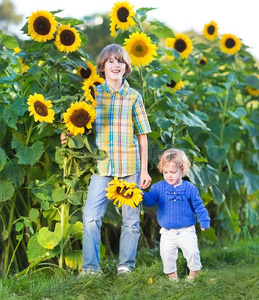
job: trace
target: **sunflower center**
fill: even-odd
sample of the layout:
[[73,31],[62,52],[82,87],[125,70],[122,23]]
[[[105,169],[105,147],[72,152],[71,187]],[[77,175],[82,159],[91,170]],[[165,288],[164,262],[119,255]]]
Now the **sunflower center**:
[[125,195],[125,194],[128,189],[125,187],[124,187],[121,192],[121,187],[117,187],[117,193],[125,199],[131,199],[133,197],[133,193]]
[[96,80],[93,84],[96,86],[100,85],[101,83],[97,81]]
[[89,88],[91,95],[95,101],[95,94],[94,89],[91,85]]
[[177,39],[174,46],[177,51],[181,53],[182,52],[187,48],[186,42],[182,39]]
[[168,87],[174,88],[176,84],[176,82],[172,80],[171,80],[170,84],[167,84]]
[[230,49],[234,47],[236,43],[235,43],[234,39],[230,38],[228,38],[225,43],[225,46]]
[[34,21],[33,26],[36,33],[42,35],[47,35],[50,31],[51,27],[51,23],[49,21],[46,17],[40,16]]
[[133,51],[134,56],[139,57],[143,57],[148,53],[148,49],[147,45],[143,42],[142,41],[138,41],[137,45],[136,43]]
[[82,109],[78,109],[73,112],[70,118],[71,123],[75,126],[78,127],[83,127],[87,125],[90,120],[90,116],[86,110]]
[[122,7],[120,8],[119,8],[117,12],[117,16],[120,22],[127,22],[127,19],[129,15],[129,12],[127,8],[123,7]]
[[34,108],[37,114],[44,117],[48,116],[48,110],[46,105],[41,102],[42,101],[37,100],[36,102],[35,100],[34,107]]
[[205,65],[206,63],[206,61],[202,58],[199,63],[202,65]]
[[64,29],[60,35],[60,40],[63,45],[68,46],[72,46],[75,41],[75,35],[71,30],[67,30],[67,28],[65,31]]
[[91,72],[92,73],[90,68],[84,69],[83,67],[80,72],[81,76],[85,79],[87,79],[91,76]]
[[215,27],[212,25],[210,25],[207,30],[208,34],[213,35],[215,31]]

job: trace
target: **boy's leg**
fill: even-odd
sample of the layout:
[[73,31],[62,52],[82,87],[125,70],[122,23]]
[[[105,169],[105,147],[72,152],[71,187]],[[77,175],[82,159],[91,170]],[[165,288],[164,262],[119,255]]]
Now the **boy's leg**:
[[100,242],[101,238],[100,231],[101,233],[102,220],[106,211],[109,199],[104,195],[108,192],[104,190],[107,188],[107,184],[114,178],[95,175],[92,175],[88,190],[87,200],[83,209],[83,258],[82,271],[92,271],[96,272],[100,271],[100,267],[99,263],[100,259]]
[[[135,264],[135,260],[138,243],[139,238],[140,234],[139,228],[140,218],[140,208],[138,207],[134,208],[134,209],[127,205],[122,205],[122,223],[120,240],[119,253],[119,259],[117,267],[118,269],[123,268],[127,268],[130,272],[134,268]],[[140,172],[139,172],[131,176],[124,177],[123,180],[126,180],[128,182],[135,182],[138,186],[140,183]]]

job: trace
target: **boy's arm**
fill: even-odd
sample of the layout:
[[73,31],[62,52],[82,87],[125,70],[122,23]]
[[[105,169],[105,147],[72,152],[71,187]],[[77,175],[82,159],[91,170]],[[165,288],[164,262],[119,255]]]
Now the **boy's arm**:
[[144,189],[148,187],[149,187],[150,184],[152,180],[148,173],[148,146],[146,133],[141,135],[137,135],[139,146],[140,153],[141,167],[141,179],[140,188]]

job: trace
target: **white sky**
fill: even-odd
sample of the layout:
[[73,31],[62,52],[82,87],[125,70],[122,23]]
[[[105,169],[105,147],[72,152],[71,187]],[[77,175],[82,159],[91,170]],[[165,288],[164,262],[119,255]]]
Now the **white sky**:
[[[213,20],[218,24],[220,34],[230,33],[235,35],[242,40],[243,43],[250,47],[249,51],[259,60],[259,42],[258,31],[259,27],[258,6],[258,0],[172,0],[128,0],[129,4],[134,5],[134,10],[143,7],[153,7],[157,9],[148,13],[148,20],[157,19],[173,29],[175,33],[180,33],[192,29],[201,34],[205,24]],[[79,19],[92,14],[101,14],[108,13],[117,1],[115,0],[23,0],[12,0],[17,14],[22,14],[25,20],[18,26],[19,30],[27,20],[26,17],[30,16],[31,13],[42,9],[50,11],[61,9],[64,11],[57,15],[63,17],[73,17]]]

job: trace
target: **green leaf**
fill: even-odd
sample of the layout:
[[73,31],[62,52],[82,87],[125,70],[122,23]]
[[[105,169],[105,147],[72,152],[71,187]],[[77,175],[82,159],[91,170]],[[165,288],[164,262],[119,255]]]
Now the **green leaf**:
[[19,46],[18,41],[13,36],[5,35],[7,34],[2,34],[1,37],[2,38],[1,43],[5,45],[8,49],[13,49]]
[[3,112],[3,119],[8,126],[16,130],[17,129],[16,124],[18,120],[18,116],[17,115],[13,110],[6,108]]
[[63,187],[56,187],[58,188],[54,188],[52,192],[53,201],[56,203],[58,203],[62,202],[68,198],[68,197],[65,193],[65,191]]
[[0,179],[0,202],[6,201],[11,199],[10,198],[14,195],[15,189],[12,183],[11,182],[7,182]]
[[51,205],[51,207],[45,210],[44,209],[43,216],[48,220],[53,220],[60,221],[60,215],[58,209],[53,205]]
[[18,149],[17,154],[19,164],[27,164],[32,165],[39,161],[42,155],[44,150],[44,146],[43,142],[39,141],[36,141],[31,147],[22,146]]
[[43,227],[39,230],[37,238],[38,242],[43,248],[50,249],[54,249],[59,243],[62,237],[62,230],[61,225],[60,223],[56,223],[55,230],[54,232],[49,231],[47,227]]
[[67,266],[71,269],[76,270],[80,269],[83,262],[82,251],[83,250],[75,250],[73,251],[69,251],[65,256],[65,262]]
[[213,185],[210,187],[209,188],[212,193],[215,204],[219,205],[225,201],[225,196],[221,191],[216,185]]
[[81,232],[82,232],[83,228],[83,223],[79,221],[74,224],[70,224],[68,231],[68,236],[75,235],[76,235]]
[[24,224],[21,222],[16,222],[15,225],[15,230],[18,231],[22,230],[24,228]]
[[0,148],[0,171],[3,169],[6,163],[7,159],[6,153],[4,149],[2,148]]
[[31,263],[37,260],[47,254],[46,260],[54,257],[58,254],[60,250],[59,247],[55,247],[53,250],[49,249],[45,249],[47,248],[41,246],[38,241],[38,237],[39,233],[36,233],[35,235],[31,237],[28,243],[27,250],[27,256],[29,263]]
[[39,217],[39,210],[34,208],[31,208],[30,212],[29,213],[29,217],[31,221],[36,221]]

